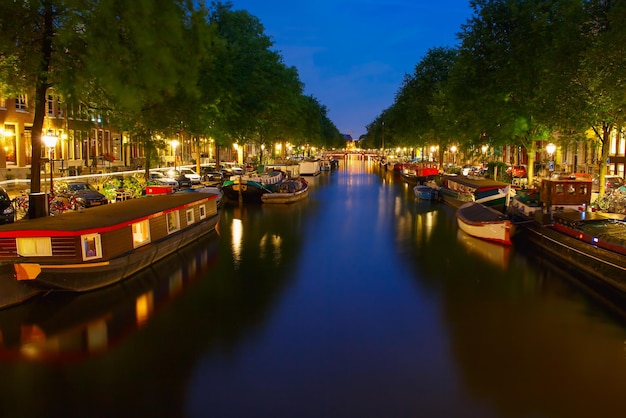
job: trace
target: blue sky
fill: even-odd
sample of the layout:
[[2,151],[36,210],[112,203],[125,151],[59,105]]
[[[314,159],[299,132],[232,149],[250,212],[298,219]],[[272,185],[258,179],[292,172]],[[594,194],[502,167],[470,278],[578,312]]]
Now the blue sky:
[[405,74],[412,74],[415,66],[430,48],[457,45],[457,33],[471,15],[469,0],[317,0],[313,1],[291,0],[232,0],[234,10],[244,9],[259,19],[274,43],[274,47],[283,57],[286,65],[296,67],[305,86],[305,94],[314,96],[329,109],[329,117],[342,133],[351,134],[355,139],[366,132],[365,126],[376,118],[383,110],[391,105]]

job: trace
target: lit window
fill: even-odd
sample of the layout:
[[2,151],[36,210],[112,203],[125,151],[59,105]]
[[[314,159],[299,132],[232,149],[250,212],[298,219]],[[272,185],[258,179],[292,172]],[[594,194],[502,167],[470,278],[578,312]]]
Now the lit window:
[[100,234],[87,234],[81,236],[81,243],[83,260],[88,260],[102,258],[102,254],[101,239]]
[[134,249],[145,244],[149,243],[151,239],[150,235],[149,220],[146,220],[132,224],[132,229],[133,241]]
[[17,250],[18,255],[26,257],[31,256],[51,256],[52,252],[51,237],[25,237],[23,238],[16,238]]
[[188,225],[192,224],[195,222],[194,213],[193,209],[187,209],[186,212],[186,220]]
[[20,95],[16,98],[15,105],[16,109],[22,111],[27,111],[27,96],[25,95]]
[[167,223],[167,228],[168,234],[178,231],[180,228],[180,224],[179,213],[178,211],[175,211],[167,213],[166,217]]

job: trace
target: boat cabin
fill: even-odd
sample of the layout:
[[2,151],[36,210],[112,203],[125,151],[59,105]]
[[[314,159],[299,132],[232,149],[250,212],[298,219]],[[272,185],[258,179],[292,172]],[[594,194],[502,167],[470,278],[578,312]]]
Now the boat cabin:
[[579,210],[580,207],[585,208],[589,205],[591,198],[591,189],[592,181],[585,179],[574,179],[569,178],[565,179],[543,179],[540,194],[542,203],[546,207],[556,211],[565,210]]

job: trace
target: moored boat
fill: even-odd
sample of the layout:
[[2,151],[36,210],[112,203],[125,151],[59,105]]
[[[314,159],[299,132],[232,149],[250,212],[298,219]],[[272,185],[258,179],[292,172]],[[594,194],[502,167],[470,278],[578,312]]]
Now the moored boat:
[[284,179],[284,173],[281,171],[272,170],[265,173],[235,176],[224,182],[222,186],[222,192],[230,201],[237,201],[240,199],[245,202],[261,203],[261,195],[272,192],[269,187],[278,183]]
[[437,163],[424,161],[422,162],[415,162],[404,164],[400,172],[402,179],[410,184],[421,184],[433,179],[439,175],[439,171]]
[[310,159],[306,159],[300,162],[300,174],[308,176],[316,176],[321,174],[320,161],[317,159],[312,160]]
[[36,288],[46,290],[87,291],[103,287],[120,281],[214,230],[219,219],[215,193],[178,193],[176,194],[146,197],[93,208],[79,212],[66,213],[60,216],[37,218],[0,227],[0,263],[13,266],[16,279]]
[[[593,279],[593,283],[598,284],[613,291],[617,290],[621,297],[626,297],[626,222],[623,215],[614,215],[588,211],[591,195],[591,182],[587,179],[542,179],[540,192],[541,210],[535,211],[528,221],[519,224],[519,236],[537,247],[544,254],[558,261],[564,266]],[[519,215],[519,209],[512,207],[513,215]]]
[[465,176],[447,175],[442,176],[442,184],[440,190],[440,195],[443,200],[450,205],[457,208],[467,202],[476,202],[499,210],[503,212],[506,206],[510,191],[510,184],[483,178],[469,178]]
[[466,233],[477,238],[508,245],[511,245],[511,238],[515,231],[515,226],[505,214],[483,204],[474,202],[466,202],[457,209],[456,215],[459,228]]
[[262,195],[261,199],[263,203],[271,203],[284,204],[291,203],[302,200],[308,196],[309,187],[307,181],[302,178],[296,178],[285,180],[270,188],[270,192]]
[[432,187],[427,185],[417,184],[419,185],[414,186],[413,190],[415,195],[418,199],[431,201],[436,199],[437,195],[438,195],[438,191]]

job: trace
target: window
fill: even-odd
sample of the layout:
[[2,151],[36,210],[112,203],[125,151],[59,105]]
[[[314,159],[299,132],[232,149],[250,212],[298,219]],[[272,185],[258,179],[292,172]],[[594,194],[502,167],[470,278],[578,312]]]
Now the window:
[[199,205],[199,215],[201,220],[206,218],[206,205],[202,204],[204,205]]
[[16,110],[22,111],[26,111],[28,110],[27,101],[27,96],[25,95],[19,95],[16,99],[15,104]]
[[186,219],[187,225],[193,224],[195,222],[194,211],[193,209],[187,209],[186,212]]
[[134,248],[144,245],[150,242],[151,238],[150,235],[149,220],[146,220],[132,224],[132,228],[133,242]]
[[57,116],[59,119],[63,119],[64,117],[64,115],[62,103],[60,97],[58,97],[56,102]]
[[33,256],[52,256],[52,252],[51,237],[25,237],[23,238],[16,238],[17,250],[18,255],[26,257]]
[[102,258],[101,238],[100,234],[86,234],[81,236],[82,250],[82,254],[83,260],[90,260],[95,259]]
[[180,228],[180,224],[179,213],[178,211],[174,211],[166,214],[167,228],[168,234],[170,234],[179,230]]
[[46,100],[46,104],[47,116],[50,117],[54,117],[54,108],[53,103],[54,105],[54,99],[52,95],[48,95]]

